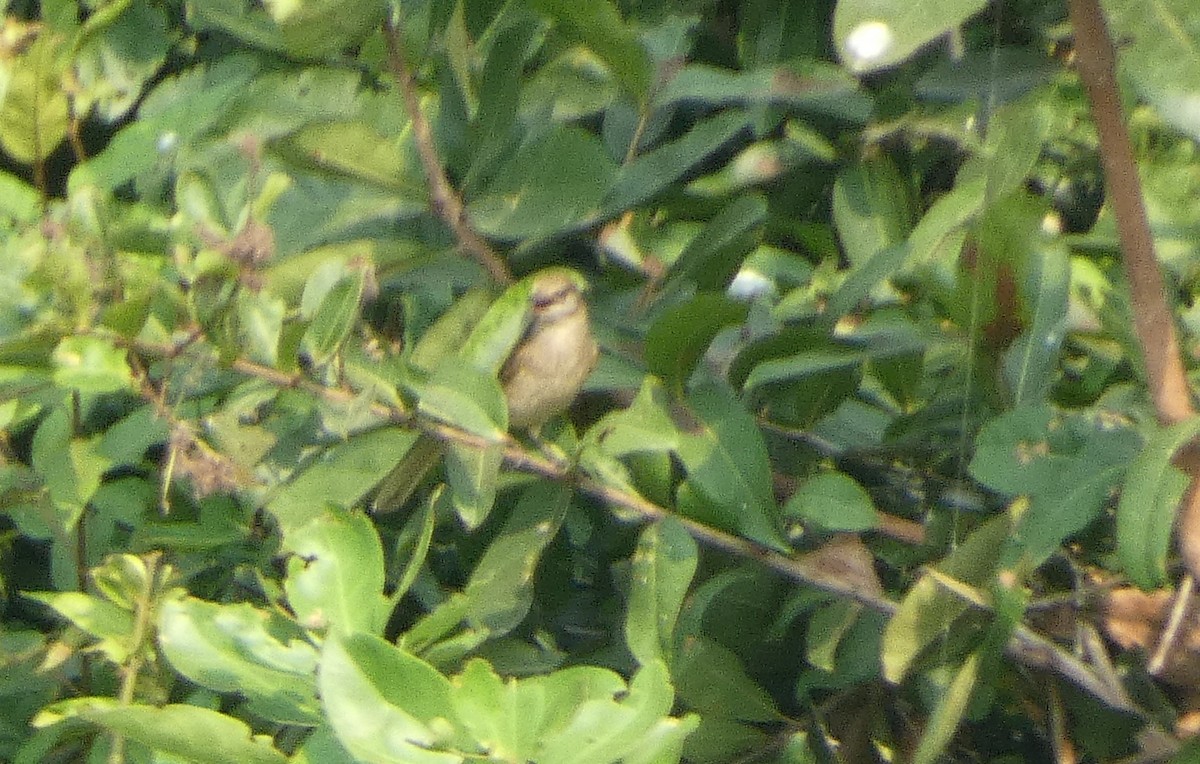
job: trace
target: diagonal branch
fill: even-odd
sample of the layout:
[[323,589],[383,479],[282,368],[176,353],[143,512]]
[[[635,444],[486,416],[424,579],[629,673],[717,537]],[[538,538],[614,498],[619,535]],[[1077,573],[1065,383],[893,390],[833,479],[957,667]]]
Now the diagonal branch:
[[431,127],[421,108],[417,85],[406,61],[401,30],[390,20],[385,23],[383,32],[387,47],[388,68],[402,95],[413,130],[415,142],[430,192],[430,202],[434,211],[452,231],[463,251],[480,263],[496,282],[503,285],[511,283],[512,278],[505,263],[484,239],[472,228],[467,219],[462,201],[446,175],[435,146]]

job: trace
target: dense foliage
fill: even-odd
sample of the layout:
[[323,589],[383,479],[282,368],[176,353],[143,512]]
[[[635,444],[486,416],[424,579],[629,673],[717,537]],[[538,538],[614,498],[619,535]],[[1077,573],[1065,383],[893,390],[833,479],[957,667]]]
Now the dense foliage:
[[[1186,0],[1105,0],[1104,12],[1119,52],[1120,99],[1109,98],[1064,5],[1023,0],[588,0],[265,0],[10,0],[0,41],[0,613],[0,759],[18,762],[592,762],[1154,761],[1188,756],[1200,678],[1185,540],[1174,552],[1172,527],[1196,460],[1174,459],[1200,431],[1178,369],[1198,348],[1200,13]],[[568,416],[513,435],[495,370],[528,320],[528,273],[565,264],[584,276],[602,359]],[[1163,275],[1127,264],[1143,198]],[[1095,128],[1105,113],[1128,125],[1130,142]],[[1091,0],[1072,0],[1072,20],[1101,18]],[[1103,182],[1130,150],[1138,171]],[[1165,295],[1171,318],[1152,321]]]

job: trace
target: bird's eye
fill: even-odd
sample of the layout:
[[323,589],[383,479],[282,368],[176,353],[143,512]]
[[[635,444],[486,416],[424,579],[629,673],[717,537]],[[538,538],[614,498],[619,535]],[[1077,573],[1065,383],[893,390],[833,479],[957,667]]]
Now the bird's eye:
[[537,294],[533,295],[532,300],[533,307],[538,310],[546,308],[564,299],[569,289],[563,288],[548,294]]

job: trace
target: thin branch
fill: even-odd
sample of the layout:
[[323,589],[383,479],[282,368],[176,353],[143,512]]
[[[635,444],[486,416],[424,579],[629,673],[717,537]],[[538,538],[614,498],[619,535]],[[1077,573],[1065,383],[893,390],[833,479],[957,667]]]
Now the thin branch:
[[431,127],[422,110],[416,83],[406,61],[401,30],[390,20],[385,23],[383,31],[388,53],[387,60],[389,70],[402,95],[412,127],[415,142],[430,192],[430,202],[434,211],[452,231],[462,249],[483,266],[497,283],[509,284],[512,278],[505,263],[483,238],[473,229],[467,220],[462,202],[446,175],[436,150]]
[[[1125,122],[1116,79],[1116,53],[1099,0],[1068,0],[1069,17],[1075,34],[1075,48],[1079,73],[1090,101],[1099,139],[1107,196],[1113,209],[1133,303],[1134,328],[1145,360],[1147,385],[1159,420],[1166,425],[1183,421],[1196,415],[1191,400],[1173,317],[1166,298],[1163,276],[1156,258],[1136,163]],[[1195,577],[1200,576],[1200,450],[1192,444],[1175,457],[1177,464],[1192,478],[1175,521],[1179,547],[1190,576],[1177,590],[1179,620]],[[1155,665],[1164,664],[1180,631],[1166,628],[1155,651]]]
[[[831,573],[826,566],[817,564],[802,556],[787,554],[683,516],[650,501],[635,492],[607,484],[526,447],[509,437],[502,445],[503,459],[510,467],[549,479],[573,484],[581,492],[625,514],[631,514],[644,523],[672,518],[702,545],[754,561],[792,580],[838,597],[845,598],[887,615],[894,614],[899,606],[896,602],[868,591],[857,582]],[[1022,625],[1017,625],[1006,649],[1007,654],[1021,665],[1053,672],[1115,708],[1133,710],[1127,697],[1101,679],[1094,670],[1058,645]],[[297,374],[288,374],[242,358],[231,363],[237,371],[282,387],[302,389],[330,403],[345,405],[361,401],[363,394],[347,388],[325,387]],[[417,416],[411,410],[376,401],[369,404],[370,411],[382,420],[413,427],[442,440],[475,447],[485,447],[495,445],[480,437],[445,424]],[[136,351],[161,357],[176,357],[180,350],[174,346],[141,342],[125,343]]]

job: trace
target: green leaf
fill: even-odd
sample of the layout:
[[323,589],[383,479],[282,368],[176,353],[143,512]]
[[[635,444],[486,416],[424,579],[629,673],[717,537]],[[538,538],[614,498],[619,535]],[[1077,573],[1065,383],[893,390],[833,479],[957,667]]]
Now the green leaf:
[[66,135],[70,113],[67,95],[62,86],[61,40],[54,33],[40,34],[23,54],[3,61],[1,70],[6,83],[0,108],[0,145],[13,159],[26,164],[39,162],[49,157]]
[[130,610],[104,599],[79,592],[30,592],[25,596],[48,605],[79,628],[101,640],[100,649],[115,663],[120,664],[127,660],[133,647],[134,616]]
[[433,749],[453,745],[458,723],[452,701],[450,682],[430,665],[377,637],[365,634],[332,635],[325,641],[318,673],[318,686],[328,719],[342,745],[357,758],[382,764],[457,764],[465,760],[462,755]]
[[698,563],[697,544],[678,522],[668,518],[647,527],[640,536],[633,560],[633,574],[625,627],[626,641],[633,656],[642,666],[656,659],[670,664],[675,652],[675,626]]
[[1176,453],[1200,433],[1200,417],[1193,418],[1152,432],[1141,452],[1129,466],[1128,476],[1118,504],[1116,535],[1118,557],[1131,581],[1146,590],[1159,588],[1167,582],[1166,561],[1178,506],[1189,479],[1171,463]]
[[267,507],[280,523],[285,534],[324,514],[328,505],[355,507],[395,467],[397,462],[417,441],[417,432],[401,428],[388,428],[363,433],[326,449],[317,458],[301,467],[299,472],[268,501]]
[[562,127],[553,130],[522,146],[497,172],[493,180],[481,195],[468,201],[467,212],[475,227],[484,235],[507,240],[539,238],[574,231],[586,225],[597,216],[604,196],[617,170],[616,166],[595,136],[576,128]]
[[972,692],[976,683],[981,655],[977,652],[971,654],[955,674],[953,679],[938,703],[925,728],[913,758],[914,764],[934,764],[941,759],[942,753],[953,737],[959,723],[967,711]]
[[242,346],[245,356],[253,360],[273,367],[278,361],[279,342],[287,309],[285,302],[264,291],[254,293],[242,290],[238,294],[237,304],[238,326],[238,339]]
[[690,707],[705,715],[715,715],[753,722],[774,722],[780,720],[780,714],[769,694],[748,675],[742,662],[731,650],[701,635],[691,635],[684,640],[677,654],[673,672],[681,699]]
[[73,336],[63,339],[55,348],[52,358],[54,365],[53,377],[56,385],[83,393],[101,394],[122,391],[132,391],[133,379],[126,352],[116,348],[110,343],[98,337]]
[[622,165],[604,195],[603,211],[598,215],[602,219],[614,217],[649,200],[664,191],[725,145],[748,125],[750,118],[747,114],[735,109],[728,109],[695,125],[684,136],[639,156],[631,162]]
[[[162,11],[143,0],[124,3],[115,3],[88,17],[81,35],[82,42],[75,57],[75,74],[81,88],[75,93],[75,114],[85,114],[95,107],[105,121],[112,122],[125,115],[133,106],[146,86],[165,61],[169,47],[167,19]],[[120,9],[115,15],[108,11],[114,7]]]
[[[367,275],[362,267],[352,269],[329,287],[322,295],[301,341],[301,347],[313,363],[320,366],[328,362],[340,349],[358,319]],[[308,287],[304,296],[308,297]]]
[[881,2],[877,0],[838,0],[833,21],[833,35],[842,62],[856,74],[865,74],[895,65],[909,57],[920,48],[957,28],[987,5],[983,0],[913,0],[909,2]]
[[866,158],[842,171],[834,182],[832,207],[833,219],[846,255],[852,266],[862,266],[881,252],[902,242],[911,228],[913,215],[909,189],[896,166],[886,154]]
[[456,512],[468,530],[475,530],[485,521],[494,504],[499,474],[503,461],[503,450],[498,446],[484,448],[448,443],[446,450],[445,469],[447,482],[452,490],[452,499]]
[[486,628],[492,635],[502,635],[512,630],[524,619],[533,601],[534,574],[539,560],[546,547],[555,537],[566,513],[571,494],[569,486],[543,480],[524,490],[511,513],[482,556],[464,590],[467,603],[466,615],[473,625]]
[[[884,675],[889,682],[898,682],[903,679],[912,663],[922,650],[947,633],[953,623],[968,607],[967,601],[942,587],[934,577],[927,574],[920,578],[903,599],[899,608],[885,628],[882,655]],[[973,587],[982,587],[991,579],[1011,530],[1011,521],[1007,515],[997,515],[979,527],[935,568],[942,577]]]
[[495,376],[457,359],[451,359],[442,363],[428,379],[414,386],[418,397],[418,409],[421,413],[496,443],[503,438],[508,426],[508,417],[503,392]]
[[686,397],[689,408],[696,421],[692,431],[682,433],[677,453],[687,472],[691,486],[726,519],[721,527],[736,531],[757,542],[782,550],[788,548],[778,529],[777,509],[773,498],[769,460],[762,436],[754,419],[727,386],[712,381],[697,388]]
[[622,457],[639,453],[672,451],[678,448],[681,433],[672,420],[668,401],[661,385],[654,377],[646,377],[637,395],[627,409],[610,413],[589,430],[588,437],[598,437],[600,447],[608,454],[615,457]]
[[1166,121],[1194,139],[1200,139],[1200,129],[1197,125],[1194,113],[1195,100],[1200,93],[1200,62],[1195,54],[1200,44],[1200,22],[1188,0],[1160,0],[1154,4],[1152,13],[1144,4],[1129,0],[1105,0],[1103,5],[1110,17],[1114,38],[1121,41],[1119,49],[1122,74],[1128,76],[1141,96],[1154,106]]
[[307,628],[319,630],[328,629],[344,632],[363,631],[369,633],[381,632],[388,616],[386,609],[387,601],[383,596],[384,564],[382,545],[371,521],[363,514],[331,509],[304,525],[288,531],[284,540],[284,549],[290,553],[287,577],[283,584],[289,603],[299,622]]
[[855,480],[841,472],[825,472],[808,479],[795,492],[784,507],[784,513],[814,524],[825,530],[856,532],[875,528],[878,523],[878,513],[868,493]]
[[1036,403],[1012,409],[987,422],[977,435],[975,453],[969,466],[971,475],[989,488],[1011,494],[1034,494],[1050,492],[1060,486],[1061,476],[1071,463],[1073,454],[1079,446],[1073,432],[1061,425],[1062,417],[1049,406]]
[[872,107],[870,100],[854,78],[835,65],[811,60],[801,63],[789,62],[788,66],[776,68],[762,68],[739,72],[696,63],[685,64],[655,96],[654,106],[661,109],[681,103],[699,103],[711,106],[781,104],[797,109],[831,115],[853,122],[864,122],[869,119]]
[[652,324],[646,335],[644,354],[649,371],[663,379],[671,389],[682,390],[695,367],[718,332],[727,326],[744,322],[749,306],[715,293],[700,293],[683,302],[668,309]]
[[1022,289],[1019,293],[1026,316],[1025,329],[1005,354],[1003,365],[1005,377],[1016,405],[1046,398],[1058,376],[1060,350],[1066,334],[1069,284],[1070,280],[1068,253],[1065,244],[1047,244],[1024,258],[1022,273]]
[[585,3],[577,3],[570,0],[531,0],[531,5],[541,13],[553,19],[567,34],[588,46],[606,65],[635,101],[641,101],[648,92],[653,71],[650,59],[637,37],[622,18],[616,6],[609,0],[596,0]]
[[305,640],[303,632],[291,621],[248,604],[226,605],[211,603],[177,593],[161,604],[158,616],[158,646],[173,668],[191,681],[218,692],[237,693],[246,699],[248,711],[281,724],[314,725],[321,720],[314,679],[317,662],[317,650]]
[[409,131],[396,138],[382,135],[373,126],[360,121],[334,121],[307,125],[286,137],[272,147],[284,157],[314,170],[332,173],[370,184],[401,195],[411,204],[420,204],[426,200],[428,193],[415,158],[408,147]]
[[663,288],[665,292],[685,284],[694,285],[703,290],[724,290],[741,267],[742,263],[758,243],[762,225],[767,215],[767,206],[764,198],[756,194],[749,194],[737,198],[721,209],[692,240],[669,269]]
[[109,460],[97,451],[95,440],[84,440],[71,437],[71,417],[65,405],[54,408],[38,427],[32,442],[32,466],[42,478],[53,502],[63,529],[72,529],[82,513],[85,506],[99,487],[102,475],[111,466]]
[[272,746],[268,737],[253,734],[250,728],[242,721],[206,708],[176,704],[159,707],[123,704],[113,698],[82,698],[59,703],[43,711],[38,722],[46,725],[66,718],[80,718],[137,742],[153,751],[177,757],[181,760],[203,762],[207,764],[286,764],[288,758]]

